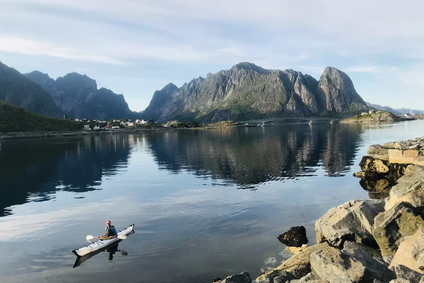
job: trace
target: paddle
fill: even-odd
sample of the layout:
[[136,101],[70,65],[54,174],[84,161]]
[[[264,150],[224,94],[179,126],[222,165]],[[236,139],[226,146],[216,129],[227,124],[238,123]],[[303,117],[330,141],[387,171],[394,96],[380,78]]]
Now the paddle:
[[[87,235],[86,238],[87,241],[89,241],[93,239],[97,239],[98,238],[91,235]],[[127,236],[122,235],[117,237],[118,239],[122,239],[123,240],[127,238]]]

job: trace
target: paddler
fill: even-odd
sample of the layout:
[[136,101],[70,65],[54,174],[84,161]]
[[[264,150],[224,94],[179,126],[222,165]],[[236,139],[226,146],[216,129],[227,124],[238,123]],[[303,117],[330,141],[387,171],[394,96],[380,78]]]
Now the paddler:
[[117,237],[117,233],[115,227],[112,225],[110,220],[107,220],[106,223],[106,230],[104,235],[100,236],[96,237],[98,238],[103,239],[108,239],[115,238]]

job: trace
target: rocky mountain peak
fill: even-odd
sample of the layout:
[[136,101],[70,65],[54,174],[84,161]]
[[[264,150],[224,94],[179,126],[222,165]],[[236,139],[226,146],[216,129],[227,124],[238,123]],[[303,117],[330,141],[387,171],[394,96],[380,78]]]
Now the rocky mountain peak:
[[333,67],[326,67],[320,79],[318,87],[318,96],[322,107],[329,111],[338,112],[357,112],[367,110],[368,108],[365,102],[355,90],[353,83],[347,74]]
[[[25,76],[16,70],[0,62],[0,100],[5,101],[28,110],[41,114],[56,117],[62,117],[63,114],[57,106],[50,95],[39,85],[35,83]],[[40,75],[41,74],[35,73],[35,75]],[[41,77],[45,79],[42,75]]]
[[97,84],[95,80],[91,78],[84,74],[84,75],[74,72],[70,73],[69,73],[63,77],[59,77],[56,81],[57,84],[75,89],[77,88],[79,89],[84,88],[88,91],[96,91],[97,89]]
[[266,74],[270,73],[270,70],[267,70],[252,63],[248,62],[242,62],[235,65],[230,69],[234,71],[245,70],[251,70],[261,74]]
[[177,119],[190,121],[195,120],[202,122],[214,122],[224,120],[244,120],[269,117],[290,116],[300,116],[339,115],[346,112],[357,112],[367,108],[365,103],[356,91],[350,78],[344,73],[332,67],[327,67],[319,82],[313,77],[291,69],[283,71],[277,70],[267,70],[249,62],[243,62],[235,65],[230,70],[223,70],[213,74],[208,74],[205,79],[200,77],[184,84],[181,88],[167,87],[155,92],[150,104],[144,112],[145,117],[160,121],[164,121]]

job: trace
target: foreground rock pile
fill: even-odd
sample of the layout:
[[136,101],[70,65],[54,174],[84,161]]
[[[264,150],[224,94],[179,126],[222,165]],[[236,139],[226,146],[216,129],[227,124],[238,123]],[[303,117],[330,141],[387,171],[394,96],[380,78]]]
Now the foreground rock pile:
[[418,138],[413,140],[394,142],[387,143],[383,145],[373,145],[369,147],[367,156],[364,156],[360,162],[361,172],[355,173],[356,176],[361,178],[360,185],[366,190],[370,192],[370,198],[376,198],[387,197],[391,187],[396,184],[398,179],[403,176],[408,165],[417,165],[424,166],[424,138]]
[[[215,281],[223,283],[278,283],[282,282],[299,283],[351,283],[355,282],[368,283],[424,283],[424,168],[415,163],[408,162],[396,184],[390,191],[388,197],[383,199],[353,200],[331,209],[320,218],[315,225],[317,244],[293,249],[296,253],[276,268],[266,272],[253,281],[247,272]],[[396,161],[410,160],[420,162],[422,141],[418,139],[407,143],[394,143],[391,149],[387,144],[379,149],[380,160],[388,161],[374,165],[376,167],[384,165],[388,168],[393,165],[390,158],[394,154],[404,156],[406,151],[417,151],[413,153],[407,152],[405,157],[396,157]],[[289,235],[291,240],[293,231],[303,229],[296,227],[283,235]],[[393,153],[391,150],[402,151],[401,155],[397,152]],[[301,245],[297,241],[293,241],[297,245]],[[370,152],[376,152],[373,147]],[[382,156],[388,157],[382,160]]]

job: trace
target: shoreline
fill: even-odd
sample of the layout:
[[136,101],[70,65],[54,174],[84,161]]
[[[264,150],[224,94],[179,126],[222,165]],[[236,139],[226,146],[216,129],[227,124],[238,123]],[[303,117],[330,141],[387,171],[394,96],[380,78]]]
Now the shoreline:
[[[311,117],[307,118],[289,117],[281,118],[259,120],[255,120],[235,122],[227,122],[223,121],[212,124],[207,124],[197,127],[192,128],[182,127],[165,127],[161,126],[155,127],[126,128],[122,129],[100,130],[94,130],[86,131],[82,130],[78,131],[32,131],[10,132],[0,133],[0,140],[43,138],[69,137],[74,136],[99,135],[129,133],[157,132],[166,131],[189,130],[203,130],[226,129],[260,127],[269,127],[285,125],[305,125],[334,124],[353,124],[372,125],[381,124],[381,122],[370,121],[352,122],[346,122],[343,120],[328,118]],[[401,121],[385,122],[385,124],[404,122],[402,119]]]
[[169,131],[178,130],[173,128],[169,128],[161,127],[163,128],[155,127],[150,128],[126,129],[103,130],[101,131],[96,130],[86,131],[77,131],[73,132],[67,131],[60,132],[50,131],[34,131],[20,132],[16,132],[0,133],[0,140],[22,139],[41,138],[45,138],[68,137],[75,136],[98,135],[116,134],[127,133],[135,133],[152,132]]
[[304,226],[296,226],[279,236],[278,240],[286,245],[286,250],[293,255],[277,267],[264,270],[258,278],[252,279],[247,271],[229,276],[224,279],[217,278],[212,282],[219,283],[360,283],[424,283],[424,162],[424,138],[418,138],[413,140],[392,142],[381,145],[370,145],[367,155],[363,157],[360,166],[362,171],[354,175],[375,185],[374,190],[378,190],[378,184],[383,180],[393,179],[392,186],[386,188],[386,197],[375,199],[352,200],[330,209],[315,222],[316,242],[312,247],[307,245],[306,232]]

